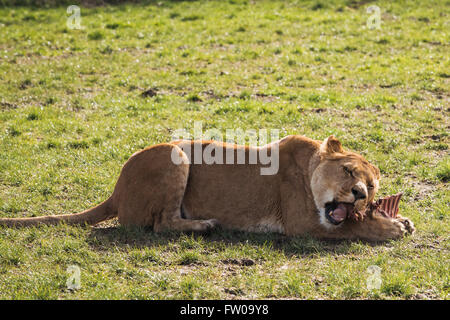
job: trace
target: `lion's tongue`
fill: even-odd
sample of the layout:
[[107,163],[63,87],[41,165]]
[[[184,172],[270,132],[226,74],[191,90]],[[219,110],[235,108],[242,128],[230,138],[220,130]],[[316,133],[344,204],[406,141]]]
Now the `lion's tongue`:
[[345,205],[340,203],[340,204],[337,205],[336,209],[333,210],[332,215],[333,219],[338,222],[340,222],[344,220],[347,216],[347,208]]

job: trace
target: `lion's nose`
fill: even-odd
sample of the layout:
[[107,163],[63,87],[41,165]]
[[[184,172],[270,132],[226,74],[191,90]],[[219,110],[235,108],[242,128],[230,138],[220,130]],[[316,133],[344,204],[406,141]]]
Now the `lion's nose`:
[[354,194],[355,200],[356,201],[360,199],[365,199],[367,196],[365,192],[356,188],[353,188],[352,191],[353,196]]

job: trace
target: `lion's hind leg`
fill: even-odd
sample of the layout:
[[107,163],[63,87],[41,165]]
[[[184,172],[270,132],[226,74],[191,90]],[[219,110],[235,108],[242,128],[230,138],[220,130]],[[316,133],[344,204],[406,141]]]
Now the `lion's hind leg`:
[[[151,226],[155,232],[170,230],[186,232],[192,231],[203,232],[213,228],[218,222],[214,220],[190,220],[181,218],[181,207],[188,180],[190,166],[185,153],[178,146],[171,144],[161,144],[146,149],[133,155],[125,165],[119,178],[114,195],[118,203],[118,215],[119,221],[122,225],[145,226]],[[174,162],[174,154],[177,155]]]

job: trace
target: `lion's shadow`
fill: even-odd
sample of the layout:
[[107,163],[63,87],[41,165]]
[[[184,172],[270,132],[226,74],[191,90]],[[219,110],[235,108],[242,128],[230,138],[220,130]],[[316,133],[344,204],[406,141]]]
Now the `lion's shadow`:
[[309,237],[290,237],[276,233],[257,233],[219,229],[203,234],[174,232],[154,233],[151,228],[135,227],[112,226],[108,227],[93,228],[89,235],[88,241],[90,246],[94,249],[99,250],[108,250],[114,248],[158,248],[162,246],[173,247],[177,247],[180,251],[184,248],[193,249],[197,246],[202,246],[205,251],[209,250],[213,251],[229,249],[235,247],[238,249],[245,245],[249,245],[258,248],[266,248],[278,251],[289,257],[294,256],[303,257],[332,255],[336,256],[355,253],[361,251],[361,245],[372,246],[376,246],[381,243],[359,241],[337,240],[320,240]]

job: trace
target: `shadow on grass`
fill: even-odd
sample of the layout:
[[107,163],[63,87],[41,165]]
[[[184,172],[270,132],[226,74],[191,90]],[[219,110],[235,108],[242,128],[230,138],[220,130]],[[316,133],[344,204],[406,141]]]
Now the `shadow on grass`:
[[64,6],[76,5],[89,8],[116,5],[136,5],[143,6],[148,5],[163,6],[167,6],[171,3],[184,2],[192,2],[192,0],[167,0],[163,2],[160,0],[0,0],[0,6],[7,7],[20,7],[43,8],[52,8]]
[[205,234],[173,232],[157,233],[153,232],[151,228],[114,226],[116,227],[97,228],[93,228],[90,234],[89,239],[90,244],[93,249],[102,250],[107,250],[118,247],[127,247],[144,248],[164,246],[186,239],[186,235],[192,236],[194,240],[198,240],[212,247],[238,247],[244,244],[255,246],[267,246],[274,250],[281,251],[287,256],[296,256],[305,257],[313,255],[317,255],[321,256],[333,254],[338,255],[350,253],[354,252],[362,244],[366,246],[376,246],[382,243],[341,240],[320,240],[309,237],[290,237],[276,233],[257,233],[238,231],[225,230],[220,228]]

